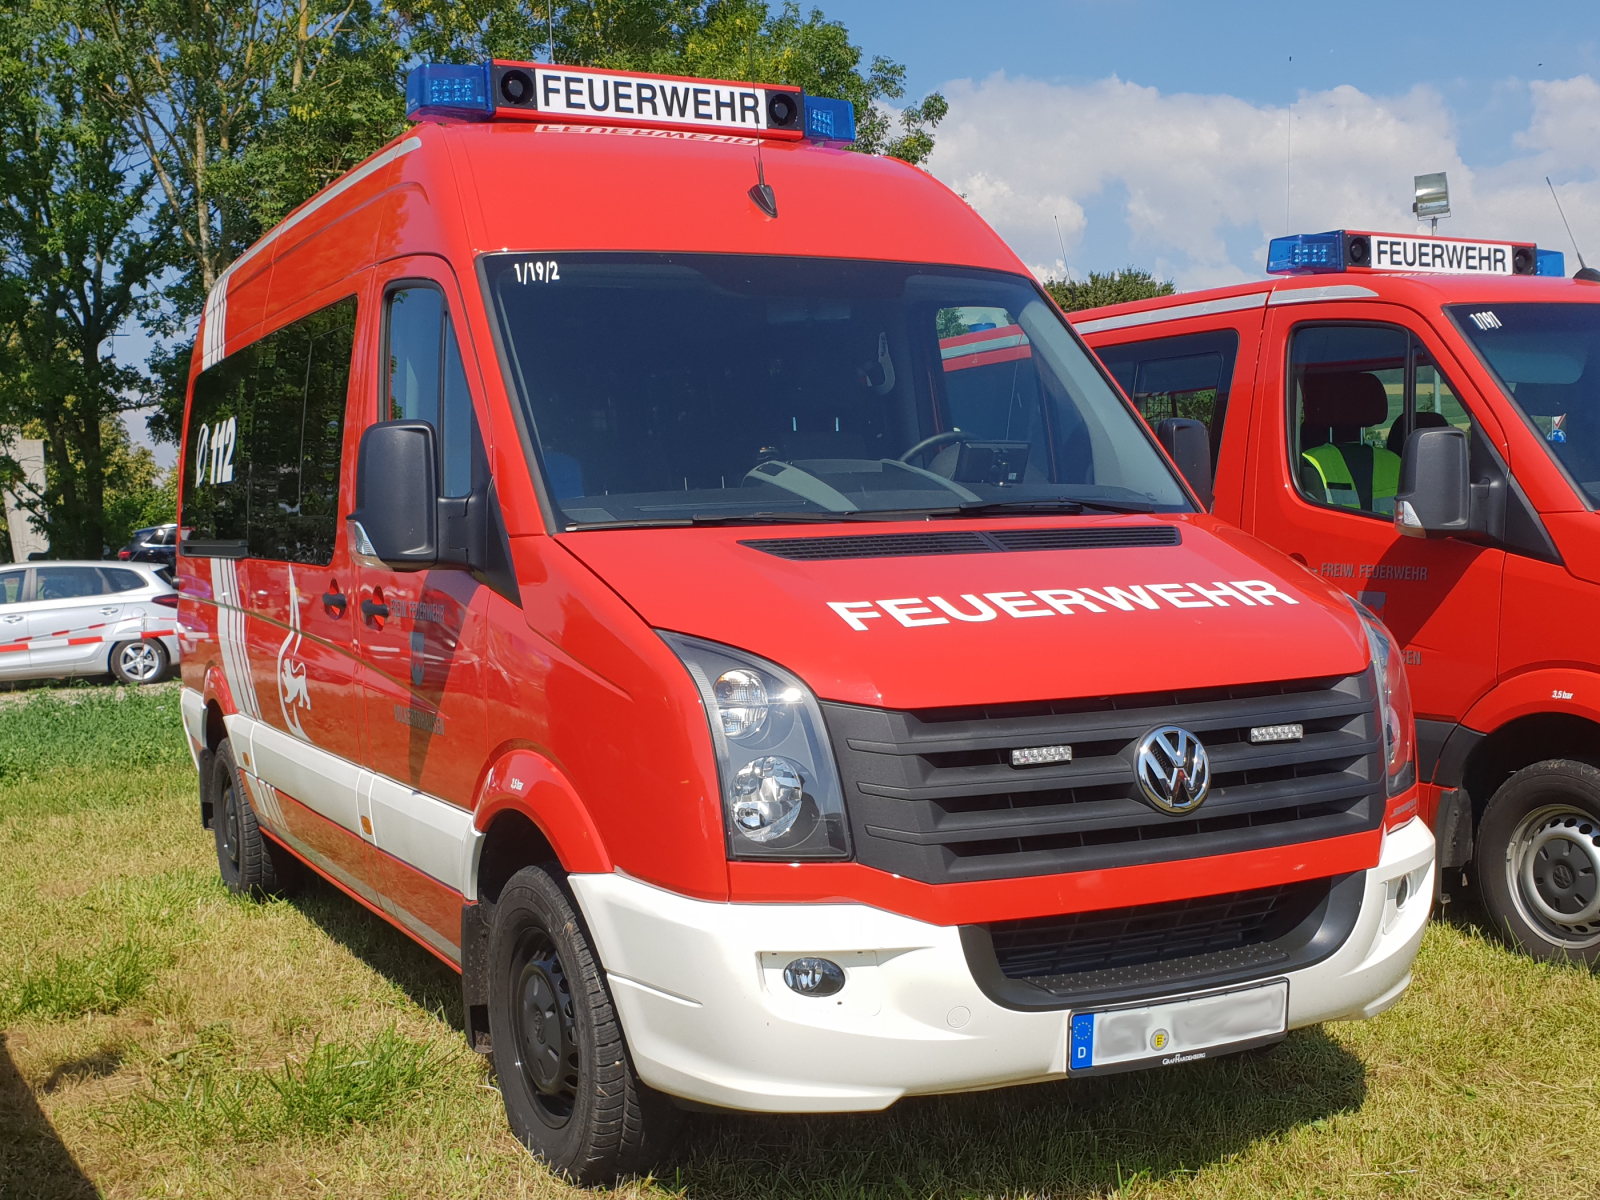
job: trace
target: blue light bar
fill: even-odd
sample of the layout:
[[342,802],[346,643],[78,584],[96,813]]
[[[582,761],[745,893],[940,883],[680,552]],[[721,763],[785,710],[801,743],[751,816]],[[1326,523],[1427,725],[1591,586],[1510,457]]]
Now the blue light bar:
[[441,117],[478,121],[490,120],[495,114],[495,106],[489,96],[489,64],[460,65],[443,63],[419,66],[408,73],[406,88],[406,116],[413,121]]
[[808,139],[835,142],[855,142],[856,132],[853,105],[845,100],[815,97],[807,95],[804,99],[804,133]]
[[1299,274],[1344,271],[1344,231],[1331,231],[1317,234],[1303,234],[1271,239],[1266,272],[1274,274]]
[[1564,258],[1563,252],[1543,249],[1538,249],[1535,274],[1541,276],[1565,277]]

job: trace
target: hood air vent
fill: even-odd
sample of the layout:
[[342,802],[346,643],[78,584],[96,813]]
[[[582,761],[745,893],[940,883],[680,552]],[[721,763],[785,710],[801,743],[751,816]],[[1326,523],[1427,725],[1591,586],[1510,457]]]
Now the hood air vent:
[[781,558],[800,561],[923,556],[1028,551],[1159,547],[1181,545],[1181,532],[1177,526],[1160,524],[1118,527],[1071,528],[1026,528],[985,531],[946,531],[921,533],[743,540],[740,544]]

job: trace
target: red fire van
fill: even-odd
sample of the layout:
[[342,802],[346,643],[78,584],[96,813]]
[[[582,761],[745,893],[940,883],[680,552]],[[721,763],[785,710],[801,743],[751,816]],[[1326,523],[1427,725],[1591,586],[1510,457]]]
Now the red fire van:
[[1562,255],[1526,244],[1340,231],[1274,240],[1268,259],[1273,280],[1072,314],[1074,323],[1149,421],[1174,420],[1191,441],[1191,475],[1215,491],[1214,514],[1269,543],[1379,614],[1401,643],[1417,710],[1418,763],[1425,815],[1437,833],[1444,892],[1466,885],[1470,861],[1488,914],[1520,947],[1540,957],[1600,958],[1600,656],[1593,625],[1600,594],[1600,276],[1592,269],[1564,279]]
[[206,302],[193,368],[182,464],[183,712],[224,879],[237,891],[273,891],[305,864],[462,971],[468,1039],[493,1060],[514,1132],[560,1171],[595,1180],[648,1163],[682,1103],[782,1113],[881,1109],[902,1097],[1174,1064],[1272,1043],[1299,1025],[1378,1014],[1403,993],[1433,894],[1433,836],[1418,814],[1410,701],[1399,652],[1378,618],[1201,506],[1159,444],[1015,256],[956,195],[908,164],[849,152],[852,111],[787,88],[497,62],[422,69],[410,80],[415,128],[298,209],[232,266]]

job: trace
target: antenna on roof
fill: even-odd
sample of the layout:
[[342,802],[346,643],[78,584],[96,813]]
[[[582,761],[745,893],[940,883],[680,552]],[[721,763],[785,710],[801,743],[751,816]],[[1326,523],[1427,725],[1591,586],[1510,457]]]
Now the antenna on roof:
[[1575,253],[1580,264],[1580,269],[1574,274],[1574,279],[1600,283],[1600,270],[1588,268],[1565,216],[1557,194],[1548,175],[1546,181],[1565,227],[1573,244]]
[[553,18],[553,6],[554,0],[547,0],[547,25],[549,62],[554,65]]
[[1068,283],[1072,282],[1072,275],[1068,264],[1064,241],[1060,228],[1058,215],[1052,215],[1054,220],[1062,253],[1062,261]]
[[[749,198],[770,218],[777,219],[778,213],[774,190],[765,181],[761,141],[757,140],[757,151],[758,181],[748,191]],[[748,65],[749,83],[755,84],[755,33],[752,33],[749,44]]]

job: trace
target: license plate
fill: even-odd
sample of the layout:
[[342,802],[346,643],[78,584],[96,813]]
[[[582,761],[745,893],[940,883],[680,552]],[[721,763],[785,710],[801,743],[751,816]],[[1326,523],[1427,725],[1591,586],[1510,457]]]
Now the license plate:
[[1128,1069],[1145,1066],[1172,1065],[1209,1057],[1215,1051],[1257,1044],[1283,1036],[1287,1029],[1287,981],[1281,981],[1211,994],[1093,1012],[1073,1013],[1070,1020],[1069,1068],[1076,1071],[1104,1068]]

